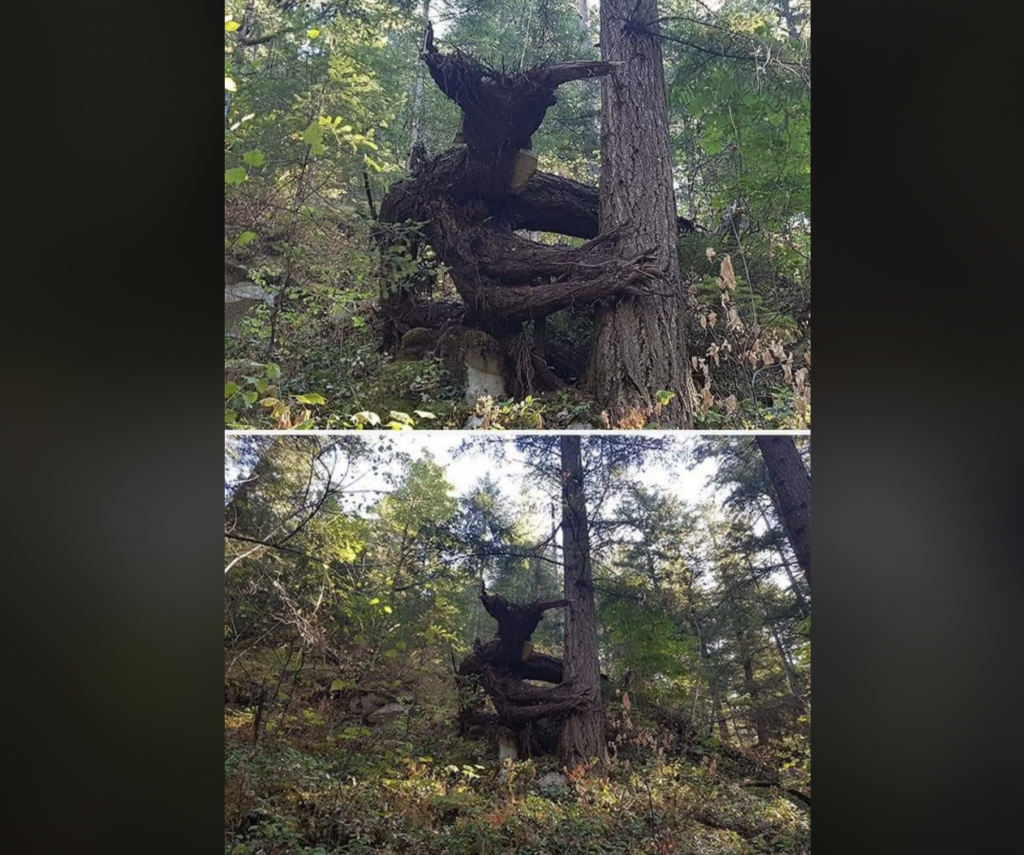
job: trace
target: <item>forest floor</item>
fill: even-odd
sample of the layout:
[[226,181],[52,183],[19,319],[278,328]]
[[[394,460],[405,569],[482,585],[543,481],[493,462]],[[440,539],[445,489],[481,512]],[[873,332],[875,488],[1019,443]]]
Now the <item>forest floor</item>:
[[560,767],[556,757],[540,757],[501,767],[493,737],[468,740],[456,735],[454,679],[437,663],[433,669],[376,670],[372,688],[359,683],[358,690],[384,688],[410,710],[385,724],[369,725],[348,707],[355,680],[333,698],[309,681],[297,680],[295,689],[261,712],[260,738],[254,743],[255,707],[236,702],[225,707],[225,855],[376,853],[564,855],[568,853],[651,853],[655,855],[742,855],[810,852],[810,810],[777,787],[752,785],[751,776],[710,746],[697,752],[643,715],[642,703],[609,703],[608,710],[618,737],[607,778],[570,778],[566,785],[541,786],[541,776]]

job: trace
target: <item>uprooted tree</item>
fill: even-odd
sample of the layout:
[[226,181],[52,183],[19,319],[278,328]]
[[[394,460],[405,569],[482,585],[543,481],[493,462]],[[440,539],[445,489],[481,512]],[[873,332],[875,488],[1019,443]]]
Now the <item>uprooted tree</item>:
[[[462,124],[453,147],[430,158],[421,149],[412,153],[410,176],[393,184],[380,205],[379,232],[387,283],[388,260],[405,253],[415,259],[428,244],[449,272],[462,302],[430,300],[429,280],[386,289],[381,298],[384,336],[393,345],[409,330],[476,330],[488,337],[509,391],[518,397],[567,385],[545,360],[545,318],[566,307],[597,311],[588,382],[611,426],[640,427],[656,416],[667,427],[690,427],[692,387],[683,332],[684,302],[675,243],[677,229],[693,227],[674,213],[663,72],[657,38],[644,28],[625,29],[611,38],[603,60],[542,65],[518,74],[504,74],[464,52],[439,53],[428,25],[421,57],[438,88],[462,109]],[[531,139],[555,99],[555,89],[566,82],[597,77],[615,81],[604,89],[601,190],[538,170]],[[586,240],[581,246],[547,245],[516,234],[523,231],[552,233]],[[657,15],[653,0],[641,14]]]

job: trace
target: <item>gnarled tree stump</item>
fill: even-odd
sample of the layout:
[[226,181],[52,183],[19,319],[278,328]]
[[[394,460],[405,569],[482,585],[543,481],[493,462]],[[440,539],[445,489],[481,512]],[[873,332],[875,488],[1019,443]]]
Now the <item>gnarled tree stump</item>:
[[[448,268],[464,305],[430,303],[413,290],[386,293],[381,302],[386,336],[393,345],[408,329],[460,323],[487,332],[501,342],[509,356],[506,387],[517,396],[565,385],[544,364],[542,348],[523,348],[524,323],[532,320],[539,331],[547,315],[569,306],[579,307],[624,297],[661,294],[667,296],[655,249],[622,255],[622,228],[599,234],[597,189],[537,169],[530,139],[555,101],[555,88],[569,81],[608,75],[622,62],[578,61],[540,66],[517,74],[505,74],[460,51],[442,55],[436,48],[428,25],[421,57],[438,88],[462,108],[463,121],[455,146],[429,159],[421,150],[412,158],[414,174],[392,185],[381,204],[379,232],[385,251],[400,240],[414,258],[425,241]],[[589,240],[578,248],[544,245],[516,235],[517,230],[552,232]],[[423,231],[413,240],[400,225],[423,222]]]

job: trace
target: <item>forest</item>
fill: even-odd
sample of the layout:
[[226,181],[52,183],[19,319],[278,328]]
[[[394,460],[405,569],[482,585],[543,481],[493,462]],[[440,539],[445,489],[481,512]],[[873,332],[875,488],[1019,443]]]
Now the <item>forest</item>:
[[225,0],[225,424],[228,429],[805,429],[810,427],[810,0],[307,0]]
[[237,432],[225,436],[225,853],[361,853],[729,853],[810,852],[810,440],[804,436],[755,436],[383,433],[289,434]]

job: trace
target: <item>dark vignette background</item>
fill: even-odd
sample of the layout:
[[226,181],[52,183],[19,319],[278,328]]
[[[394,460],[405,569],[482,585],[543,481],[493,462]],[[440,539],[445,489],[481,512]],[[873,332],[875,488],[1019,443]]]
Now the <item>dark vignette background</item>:
[[[35,176],[45,186],[8,203],[22,213],[10,243],[12,256],[34,259],[33,272],[11,285],[8,306],[8,448],[21,482],[7,491],[13,510],[6,604],[10,620],[9,743],[17,771],[11,821],[29,826],[38,849],[88,841],[108,850],[205,851],[223,835],[221,482],[219,306],[203,286],[206,265],[219,269],[222,161],[215,140],[223,103],[216,87],[221,40],[215,19],[171,19],[160,7],[82,14],[22,22],[10,50],[28,69],[11,91],[14,104],[38,116],[11,123],[32,148],[14,160],[10,180]],[[1018,513],[1012,384],[1000,386],[995,367],[1015,340],[997,325],[1010,315],[990,268],[999,266],[998,239],[1013,219],[972,194],[987,187],[1005,203],[1012,136],[1001,92],[1013,47],[995,45],[1001,26],[970,9],[954,22],[935,11],[924,21],[917,6],[888,4],[881,24],[870,9],[823,4],[816,10],[818,107],[814,115],[814,196],[819,264],[814,526],[816,842],[831,852],[909,852],[931,847],[976,852],[983,833],[1014,817],[1014,788],[1000,779],[1019,776],[1020,643],[1021,561],[1009,545]],[[952,331],[970,311],[1000,315],[973,342]],[[970,61],[985,78],[965,94],[960,78]],[[961,296],[952,305],[937,287],[954,280]],[[982,127],[983,151],[961,152]],[[872,53],[861,47],[864,29],[871,30]]]

